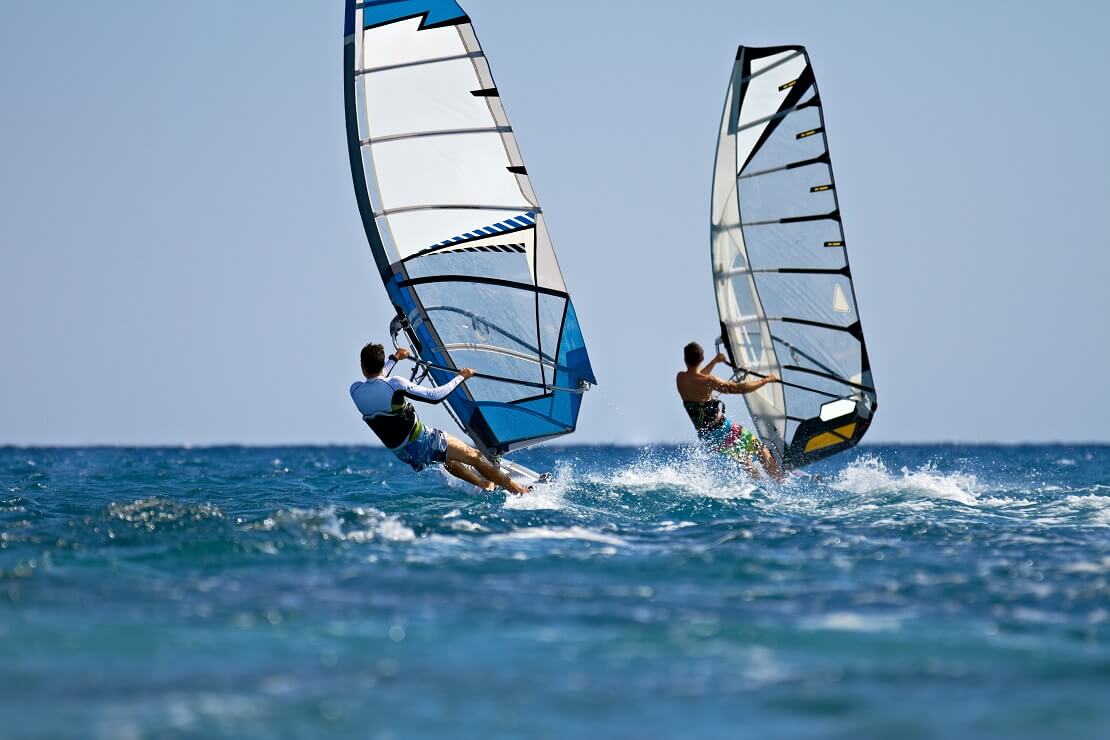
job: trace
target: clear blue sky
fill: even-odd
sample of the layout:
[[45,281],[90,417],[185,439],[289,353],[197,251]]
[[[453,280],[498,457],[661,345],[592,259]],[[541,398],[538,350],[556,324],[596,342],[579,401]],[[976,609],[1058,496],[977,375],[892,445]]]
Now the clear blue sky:
[[[809,48],[821,87],[850,253],[881,404],[869,441],[1110,440],[1109,238],[1105,223],[1110,201],[1110,5],[1086,2],[687,2],[463,0],[485,47],[545,211],[601,384],[588,395],[575,442],[636,443],[692,438],[672,385],[681,346],[692,338],[710,345],[717,333],[707,251],[710,174],[720,110],[736,46],[801,43]],[[214,0],[176,3],[68,1],[5,3],[0,51],[0,444],[370,442],[347,396],[362,342],[385,338],[390,311],[362,233],[347,166],[342,103],[342,0],[284,3]]]

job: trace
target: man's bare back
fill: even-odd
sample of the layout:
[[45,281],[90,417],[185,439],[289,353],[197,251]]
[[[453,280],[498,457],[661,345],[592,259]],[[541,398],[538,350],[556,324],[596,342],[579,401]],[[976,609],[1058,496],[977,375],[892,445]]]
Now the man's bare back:
[[718,353],[710,362],[700,369],[694,364],[676,374],[676,387],[683,402],[695,403],[711,401],[713,392],[729,394],[744,394],[752,392],[768,384],[779,380],[777,376],[773,373],[763,378],[751,381],[737,382],[723,380],[711,374],[715,367],[726,359],[723,354]]

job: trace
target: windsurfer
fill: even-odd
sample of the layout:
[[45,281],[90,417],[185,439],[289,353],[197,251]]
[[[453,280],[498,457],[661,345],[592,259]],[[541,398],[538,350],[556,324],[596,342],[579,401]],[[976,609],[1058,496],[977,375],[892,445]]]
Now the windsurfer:
[[713,375],[713,369],[727,358],[719,353],[709,362],[699,369],[704,359],[704,352],[699,344],[692,342],[684,347],[685,370],[677,373],[676,384],[679,395],[701,441],[713,451],[735,458],[756,478],[761,475],[751,459],[756,456],[769,474],[776,479],[783,478],[783,472],[770,450],[749,431],[725,416],[723,404],[713,396],[714,392],[728,394],[748,394],[780,379],[773,373],[757,380],[737,382],[723,380]]
[[360,358],[362,371],[366,380],[353,383],[350,389],[351,397],[369,427],[395,456],[418,472],[433,464],[442,463],[449,473],[484,490],[493,490],[498,486],[515,494],[522,494],[530,490],[513,481],[500,467],[473,448],[450,434],[423,424],[407,399],[439,404],[475,372],[465,367],[449,382],[436,388],[423,387],[400,377],[388,376],[396,363],[410,357],[407,350],[399,349],[386,360],[383,345],[371,343],[362,348]]

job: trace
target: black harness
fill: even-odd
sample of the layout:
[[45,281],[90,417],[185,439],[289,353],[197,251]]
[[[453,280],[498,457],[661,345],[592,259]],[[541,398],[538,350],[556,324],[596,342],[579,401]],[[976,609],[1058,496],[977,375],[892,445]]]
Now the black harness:
[[363,416],[363,420],[388,449],[395,449],[400,447],[410,440],[418,430],[420,423],[415,409],[412,404],[404,400],[405,395],[403,391],[396,391],[393,396],[391,411],[380,412],[372,416]]
[[699,435],[712,430],[724,423],[724,405],[718,398],[709,401],[693,402],[684,402],[684,407],[694,426]]

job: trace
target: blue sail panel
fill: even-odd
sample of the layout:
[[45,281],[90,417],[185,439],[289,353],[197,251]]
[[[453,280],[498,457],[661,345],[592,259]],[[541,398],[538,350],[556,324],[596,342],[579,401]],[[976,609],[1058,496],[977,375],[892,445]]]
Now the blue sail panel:
[[466,14],[455,0],[372,0],[362,3],[363,28],[370,28],[415,17],[423,18],[420,28],[428,28],[457,23],[467,19]]

